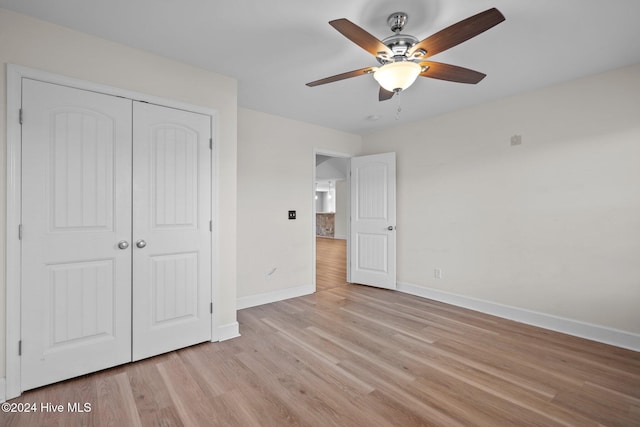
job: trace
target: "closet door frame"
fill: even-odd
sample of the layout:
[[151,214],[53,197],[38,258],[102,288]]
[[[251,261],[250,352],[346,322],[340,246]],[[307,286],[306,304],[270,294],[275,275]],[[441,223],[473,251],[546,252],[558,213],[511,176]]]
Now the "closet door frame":
[[212,153],[212,168],[211,205],[212,219],[211,248],[212,290],[213,312],[211,316],[211,342],[219,341],[216,304],[219,294],[219,281],[217,276],[219,255],[218,242],[219,219],[218,200],[219,188],[218,139],[218,116],[215,110],[158,97],[63,76],[35,69],[11,64],[7,64],[7,97],[6,112],[7,146],[6,157],[7,171],[5,268],[6,272],[5,327],[5,340],[6,382],[4,391],[0,380],[0,398],[4,392],[4,399],[14,398],[22,394],[20,345],[21,333],[21,243],[19,237],[22,212],[21,199],[22,184],[21,179],[21,131],[22,79],[27,78],[41,81],[159,105],[203,114],[211,116]]

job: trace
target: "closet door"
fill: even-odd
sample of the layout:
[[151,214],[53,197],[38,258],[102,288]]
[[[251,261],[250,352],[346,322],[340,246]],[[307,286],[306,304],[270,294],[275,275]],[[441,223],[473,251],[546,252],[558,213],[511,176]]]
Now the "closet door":
[[211,153],[209,142],[211,135],[211,120],[210,116],[134,101],[133,112],[133,201],[133,360],[137,360],[211,339],[211,234],[210,230],[211,210]]
[[131,229],[131,101],[124,99],[32,80],[23,79],[22,170],[22,207],[21,338],[22,342],[21,383],[23,391],[29,389],[127,362],[131,359],[131,249],[128,245]]

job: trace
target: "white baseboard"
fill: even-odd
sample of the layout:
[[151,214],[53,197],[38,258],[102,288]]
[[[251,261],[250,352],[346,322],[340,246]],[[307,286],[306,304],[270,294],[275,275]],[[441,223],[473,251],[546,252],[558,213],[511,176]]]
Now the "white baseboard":
[[1,379],[0,377],[0,403],[2,403],[6,401],[6,380],[3,376]]
[[583,322],[534,311],[455,294],[411,284],[398,282],[397,287],[398,291],[485,313],[539,327],[628,349],[640,352],[640,335],[598,325]]
[[217,330],[218,334],[218,341],[224,341],[230,339],[235,338],[240,336],[239,329],[239,322],[233,322],[225,325],[218,326]]
[[265,304],[306,295],[311,294],[315,292],[315,287],[311,284],[309,285],[305,285],[268,292],[250,296],[242,297],[237,299],[237,310]]

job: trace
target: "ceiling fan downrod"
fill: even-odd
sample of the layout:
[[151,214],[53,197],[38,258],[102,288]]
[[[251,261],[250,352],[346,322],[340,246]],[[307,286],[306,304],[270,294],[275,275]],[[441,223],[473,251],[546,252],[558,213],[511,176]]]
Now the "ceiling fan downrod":
[[391,31],[397,34],[401,32],[406,24],[408,19],[408,15],[404,12],[395,12],[388,17],[387,22],[391,29]]

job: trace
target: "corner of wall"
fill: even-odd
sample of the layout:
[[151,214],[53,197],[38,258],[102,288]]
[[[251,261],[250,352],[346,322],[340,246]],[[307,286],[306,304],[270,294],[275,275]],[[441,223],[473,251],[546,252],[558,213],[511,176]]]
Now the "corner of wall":
[[217,331],[218,339],[217,341],[223,341],[235,338],[240,336],[239,327],[239,322],[233,322],[223,325],[219,326]]
[[314,285],[303,285],[294,287],[243,297],[237,299],[237,308],[238,310],[288,299],[311,294],[315,292],[315,288]]

